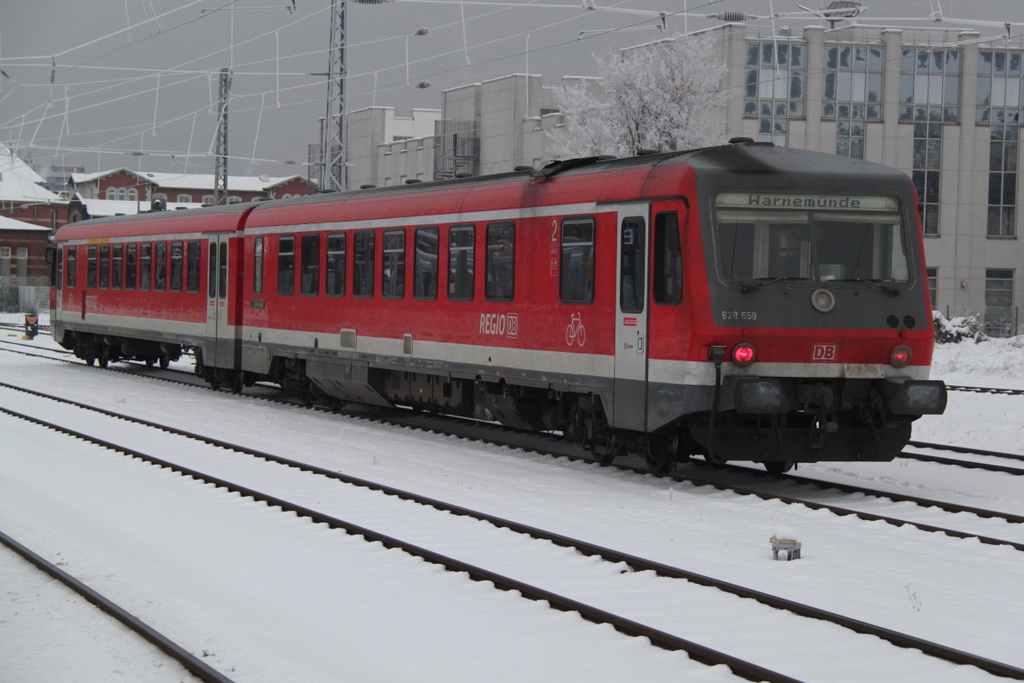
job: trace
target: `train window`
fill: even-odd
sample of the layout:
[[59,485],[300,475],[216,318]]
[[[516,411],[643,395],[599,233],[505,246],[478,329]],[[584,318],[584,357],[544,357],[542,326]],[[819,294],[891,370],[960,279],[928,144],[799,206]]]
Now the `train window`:
[[199,293],[200,287],[201,245],[199,241],[189,241],[187,244],[186,285],[188,293]]
[[294,294],[295,284],[295,239],[293,235],[283,235],[278,237],[278,294],[284,296],[289,296]]
[[672,305],[679,304],[682,299],[682,258],[677,214],[672,211],[657,214],[655,221],[653,266],[654,270],[654,287],[653,296],[655,303]]
[[424,300],[436,300],[438,288],[438,277],[439,273],[438,254],[439,232],[436,226],[416,228],[415,237],[414,286],[414,298]]
[[223,300],[227,298],[228,282],[228,264],[229,246],[228,242],[221,242],[219,246],[218,272],[219,294],[219,298]]
[[346,233],[332,233],[327,235],[326,292],[327,296],[338,297],[343,296],[345,292],[346,258]]
[[121,283],[123,268],[123,245],[117,244],[112,246],[111,289],[117,290],[121,290]]
[[108,288],[109,282],[110,249],[109,245],[101,245],[99,249],[99,288],[104,289]]
[[512,301],[514,288],[514,261],[515,227],[514,222],[498,222],[487,225],[487,244],[485,270],[485,293],[488,301]]
[[455,301],[472,301],[474,290],[474,258],[475,226],[471,225],[454,225],[449,230],[448,283],[448,299]]
[[170,289],[173,293],[182,291],[183,275],[183,243],[179,241],[171,242],[170,255]]
[[641,217],[626,217],[622,222],[620,248],[620,310],[624,313],[640,313],[645,310],[646,290],[645,246],[646,220]]
[[156,242],[154,250],[154,270],[153,287],[154,291],[166,291],[167,279],[167,242]]
[[146,291],[150,290],[151,280],[151,263],[152,243],[144,243],[140,246],[139,269],[139,291]]
[[209,241],[208,262],[208,299],[215,299],[217,295],[217,251],[218,243],[212,239]]
[[594,238],[595,226],[593,217],[566,218],[562,223],[561,232],[560,300],[564,303],[592,303],[594,298]]
[[301,294],[305,296],[317,296],[319,292],[319,284],[320,246],[321,236],[317,234],[306,234],[301,237]]
[[89,245],[87,253],[87,289],[95,289],[97,285],[97,247],[94,245]]
[[126,290],[135,290],[136,286],[137,272],[137,244],[131,243],[126,246],[125,257],[125,280],[124,285]]
[[264,237],[256,237],[254,243],[253,291],[253,293],[261,296],[263,288]]
[[384,232],[382,283],[382,294],[385,298],[400,299],[404,297],[405,251],[405,232],[403,228],[396,230],[388,230]]
[[56,270],[55,274],[56,286],[58,290],[62,290],[64,285],[63,276],[63,269],[64,251],[63,247],[58,247],[57,251]]
[[354,233],[353,295],[359,297],[372,297],[374,290],[374,231],[367,230]]
[[69,246],[67,250],[66,281],[66,287],[70,289],[76,287],[77,275],[77,256],[78,246]]

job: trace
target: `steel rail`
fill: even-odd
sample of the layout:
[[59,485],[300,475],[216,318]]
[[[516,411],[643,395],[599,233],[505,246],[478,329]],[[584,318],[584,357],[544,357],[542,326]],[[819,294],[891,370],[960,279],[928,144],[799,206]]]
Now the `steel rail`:
[[[587,556],[595,556],[613,564],[624,563],[634,571],[651,571],[663,577],[678,579],[713,588],[805,617],[824,620],[863,634],[873,635],[898,646],[916,649],[926,654],[960,664],[974,665],[999,675],[1007,675],[998,666],[1008,666],[949,647],[839,614],[714,578],[513,521],[386,485],[198,434],[57,397],[0,383],[0,387],[11,388],[156,429],[322,476],[345,483],[366,488],[456,515],[468,517],[564,547],[570,547]],[[743,494],[758,495],[751,491],[739,490]],[[1023,681],[1024,670],[1016,670]],[[834,506],[819,506],[834,511]],[[873,519],[887,519],[872,515]],[[859,514],[853,511],[845,511],[849,514]]]
[[232,680],[187,650],[136,617],[123,608],[4,533],[0,531],[0,542],[21,556],[47,574],[60,582],[158,648],[206,683],[234,683]]
[[687,652],[691,659],[709,665],[725,664],[735,674],[749,680],[773,683],[799,683],[796,679],[649,626],[572,599],[381,533],[253,489],[132,449],[5,408],[0,408],[0,412],[164,468],[280,509],[345,532],[350,535],[363,537],[367,542],[378,542],[387,548],[395,548],[451,571],[465,573],[474,581],[491,582],[497,589],[518,592],[528,599],[547,602],[556,610],[576,612],[588,621],[608,624],[625,635],[648,638],[653,645],[666,650]]

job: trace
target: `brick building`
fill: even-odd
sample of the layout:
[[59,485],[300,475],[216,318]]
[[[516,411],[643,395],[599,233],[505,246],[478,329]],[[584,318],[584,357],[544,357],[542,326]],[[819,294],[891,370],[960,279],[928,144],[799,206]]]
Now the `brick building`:
[[[215,176],[211,174],[195,174],[139,172],[122,168],[88,174],[72,172],[68,186],[69,196],[76,196],[84,200],[100,199],[123,202],[134,202],[141,211],[149,210],[154,200],[160,200],[165,204],[181,204],[208,205],[214,203],[214,186]],[[246,202],[264,199],[277,199],[308,194],[308,183],[302,176],[296,175],[291,177],[245,176],[229,176],[227,183],[229,203]],[[72,220],[80,220],[86,217],[76,215]]]

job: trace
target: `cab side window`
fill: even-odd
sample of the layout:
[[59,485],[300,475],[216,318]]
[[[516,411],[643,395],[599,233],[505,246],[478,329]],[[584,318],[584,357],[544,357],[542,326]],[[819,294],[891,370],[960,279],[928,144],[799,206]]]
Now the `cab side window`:
[[682,284],[683,266],[677,214],[673,212],[658,213],[655,220],[654,249],[654,301],[659,304],[675,305],[682,301]]

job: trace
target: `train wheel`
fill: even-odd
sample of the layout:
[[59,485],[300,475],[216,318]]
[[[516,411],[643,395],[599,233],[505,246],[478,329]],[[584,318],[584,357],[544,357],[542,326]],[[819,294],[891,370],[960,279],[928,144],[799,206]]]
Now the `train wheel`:
[[90,356],[86,358],[85,357],[85,361],[88,366],[94,366],[96,359],[94,356]]
[[100,352],[99,361],[99,367],[105,369],[108,367],[109,361],[109,348],[104,344]]
[[768,473],[774,475],[780,475],[789,471],[793,468],[794,462],[792,461],[767,461],[762,464]]
[[148,367],[152,367],[155,363],[155,359],[149,358],[145,359],[145,363]]
[[169,357],[165,354],[161,354],[159,361],[159,367],[162,369],[167,369],[170,361]]
[[680,446],[680,435],[676,432],[670,435],[656,435],[652,434],[648,436],[648,445],[644,455],[645,462],[652,474],[664,475],[670,473],[675,467],[678,461]]

